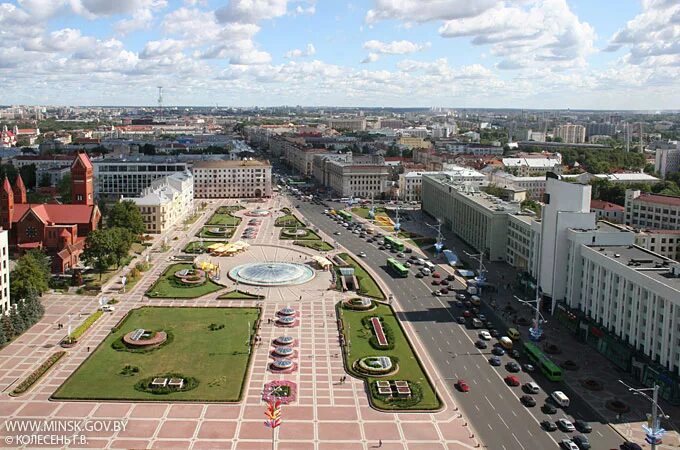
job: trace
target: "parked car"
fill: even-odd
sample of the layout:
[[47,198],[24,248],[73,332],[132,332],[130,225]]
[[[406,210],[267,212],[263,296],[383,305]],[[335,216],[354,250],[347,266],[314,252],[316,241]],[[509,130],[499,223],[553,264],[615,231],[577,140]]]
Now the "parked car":
[[542,411],[546,414],[550,415],[558,413],[557,412],[557,408],[553,405],[550,403],[545,403],[542,408]]
[[466,298],[465,294],[461,293],[457,293],[459,294],[456,294],[456,299],[463,301],[467,299]]
[[579,450],[575,443],[569,439],[564,439],[560,441],[560,447],[566,450]]
[[499,366],[502,364],[501,358],[497,356],[493,356],[488,360],[490,365],[498,367]]
[[582,433],[591,433],[592,431],[592,426],[587,422],[583,420],[576,420],[575,422],[574,420],[574,425],[577,430]]
[[416,278],[423,278],[424,276],[421,272],[417,272],[415,275]]
[[507,385],[512,386],[519,386],[520,384],[520,380],[515,376],[511,375],[504,377],[504,381],[505,381]]
[[462,316],[460,316],[457,318],[457,322],[460,324],[465,324],[466,322],[466,318]]
[[447,279],[442,279],[441,282],[442,285],[447,285],[447,286],[449,285],[449,281],[445,280]]
[[442,294],[448,294],[449,292],[450,291],[446,288],[442,288],[441,291]]
[[494,347],[492,350],[492,354],[496,355],[497,356],[501,356],[505,355],[505,351],[502,347],[498,346],[494,346]]
[[479,333],[479,337],[483,340],[489,341],[492,338],[489,332],[485,330],[483,330]]
[[497,329],[491,328],[489,330],[490,335],[494,338],[498,338],[500,335],[500,334]]
[[463,316],[466,318],[470,318],[472,315],[470,311],[469,310],[465,310],[463,313]]
[[440,278],[441,276],[442,275],[438,272],[433,272],[432,275],[433,278]]
[[433,285],[439,285],[441,284],[440,280],[434,279],[433,279],[431,283]]
[[520,367],[519,364],[513,361],[506,363],[506,369],[507,371],[515,373],[520,371]]
[[361,252],[357,255],[360,257],[365,257],[367,256],[365,252]]
[[540,391],[540,387],[534,382],[532,381],[524,384],[522,387],[525,392],[532,394],[536,394]]
[[571,432],[575,431],[575,428],[571,421],[565,418],[561,418],[556,421],[557,426],[561,430],[565,432]]
[[478,339],[475,343],[475,346],[480,349],[485,349],[488,347],[485,341],[479,340]]
[[432,294],[435,296],[441,296],[441,292],[439,290],[435,290],[431,292],[433,293]]
[[404,258],[405,256],[405,254],[401,252],[398,252],[396,256],[400,258]]
[[577,435],[572,438],[572,440],[577,446],[580,450],[588,450],[592,447],[587,436],[583,435]]
[[533,372],[535,371],[535,367],[532,364],[526,363],[521,365],[524,372]]
[[454,304],[456,307],[461,308],[463,307],[463,303],[462,302],[458,300],[459,301],[455,301]]
[[541,427],[546,431],[551,432],[552,432],[557,430],[557,426],[552,422],[548,420],[544,420],[540,422]]
[[532,396],[528,395],[524,395],[520,397],[520,400],[523,405],[527,407],[533,407],[536,405],[536,401]]

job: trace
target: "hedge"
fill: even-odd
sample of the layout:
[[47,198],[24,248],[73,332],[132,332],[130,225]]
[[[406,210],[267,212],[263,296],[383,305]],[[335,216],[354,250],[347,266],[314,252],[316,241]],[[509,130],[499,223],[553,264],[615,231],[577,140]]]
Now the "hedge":
[[72,341],[76,341],[97,321],[103,314],[103,310],[97,310],[91,315],[68,336],[68,339]]
[[25,392],[34,384],[55,364],[66,354],[66,351],[58,351],[53,354],[25,379],[12,391],[12,395],[19,395]]

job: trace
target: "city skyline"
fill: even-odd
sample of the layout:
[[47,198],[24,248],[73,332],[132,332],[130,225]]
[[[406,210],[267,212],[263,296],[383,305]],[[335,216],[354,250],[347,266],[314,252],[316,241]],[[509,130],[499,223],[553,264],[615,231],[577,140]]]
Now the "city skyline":
[[509,2],[486,0],[471,5],[461,0],[335,2],[307,0],[208,1],[140,0],[109,2],[90,0],[17,0],[0,4],[0,31],[6,49],[0,57],[0,73],[5,81],[4,104],[156,106],[157,86],[163,85],[165,106],[335,105],[350,106],[563,109],[601,109],[658,110],[677,109],[680,53],[669,37],[678,31],[673,19],[680,13],[680,4],[666,0],[599,2],[552,0]]

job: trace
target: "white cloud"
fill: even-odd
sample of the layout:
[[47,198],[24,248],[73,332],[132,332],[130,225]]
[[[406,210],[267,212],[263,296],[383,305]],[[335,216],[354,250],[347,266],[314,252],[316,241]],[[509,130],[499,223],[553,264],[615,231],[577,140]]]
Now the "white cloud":
[[365,19],[367,23],[373,23],[382,20],[395,19],[407,22],[426,22],[436,20],[448,20],[476,16],[498,4],[499,0],[380,0],[376,0],[374,7],[367,12]]
[[231,0],[227,5],[214,11],[218,21],[223,23],[227,22],[256,23],[262,20],[271,19],[285,15],[287,11],[288,0]]
[[313,44],[309,43],[305,49],[295,49],[287,52],[283,57],[291,59],[293,58],[308,57],[312,56],[317,52]]
[[370,40],[363,43],[363,48],[373,53],[399,55],[412,53],[420,51],[430,46],[430,42],[423,45],[405,40],[387,42],[383,42],[378,40]]
[[151,10],[145,8],[135,11],[130,19],[124,19],[116,23],[114,27],[119,34],[125,35],[135,31],[147,28],[151,26],[153,19],[153,14]]
[[[109,0],[71,0],[71,4],[76,12],[80,12],[97,17],[108,16],[116,14],[130,14],[141,9],[159,9],[167,6],[167,0],[117,0],[113,1]],[[38,0],[30,0],[33,1],[40,1]]]
[[379,60],[379,55],[375,53],[370,53],[360,62],[363,64],[371,63],[375,62]]
[[149,41],[139,55],[140,59],[147,59],[166,55],[181,52],[184,44],[180,41],[172,39],[163,39],[165,40],[153,41]]

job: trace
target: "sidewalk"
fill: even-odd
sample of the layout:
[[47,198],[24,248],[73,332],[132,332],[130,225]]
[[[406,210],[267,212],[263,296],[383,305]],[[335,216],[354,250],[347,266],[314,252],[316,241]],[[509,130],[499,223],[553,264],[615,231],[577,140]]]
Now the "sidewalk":
[[[540,344],[553,343],[559,345],[560,353],[549,357],[559,365],[568,360],[576,362],[578,369],[564,371],[564,381],[570,389],[578,394],[604,421],[609,423],[620,435],[646,448],[651,448],[644,440],[644,432],[641,427],[651,409],[651,405],[649,401],[640,396],[632,395],[625,386],[616,381],[620,379],[630,386],[641,387],[639,383],[587,344],[579,342],[573,334],[547,316],[547,321],[544,326],[545,340]],[[505,321],[507,326],[516,328],[528,339],[528,327],[518,325],[513,321],[521,317],[531,320],[535,311],[529,306],[519,303],[514,296],[522,298],[523,294],[516,293],[512,285],[518,272],[505,262],[494,262],[484,261],[489,282],[498,287],[498,292],[482,296],[485,301],[494,300],[496,305],[497,316]],[[661,401],[661,407],[671,418],[672,424],[664,423],[664,428],[668,429],[672,425],[677,431],[668,432],[664,437],[662,445],[658,445],[656,449],[665,450],[680,448],[680,409]],[[446,240],[446,245],[457,250],[457,254],[468,267],[478,267],[478,262],[470,259],[463,251],[473,254],[477,253],[452,233],[442,230]],[[424,223],[433,221],[420,212],[413,214],[420,219],[405,222],[404,227],[411,231],[428,236],[433,236],[435,232]],[[614,399],[622,401],[630,407],[630,411],[617,418],[617,414],[605,407],[606,402]],[[596,391],[586,390],[580,382],[587,379],[596,380],[603,389]],[[515,310],[511,313],[502,312],[508,305]]]

